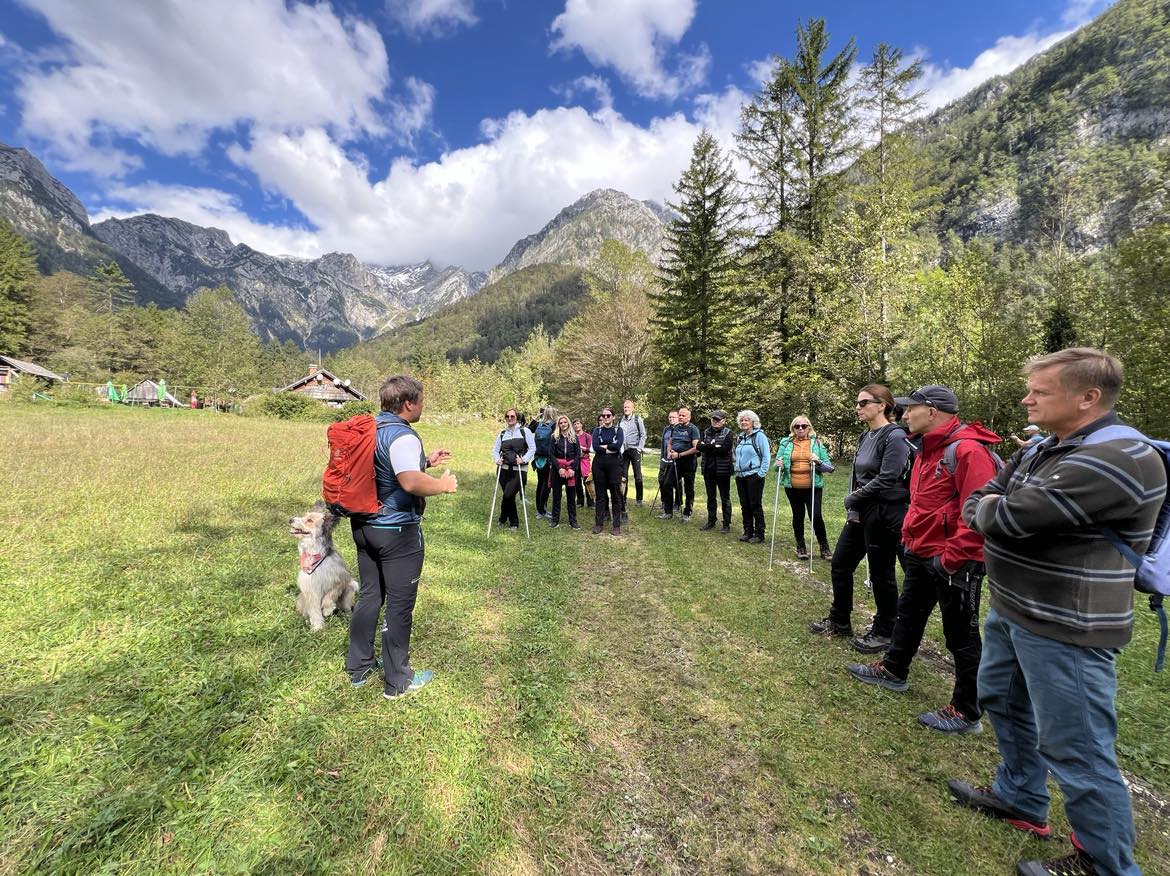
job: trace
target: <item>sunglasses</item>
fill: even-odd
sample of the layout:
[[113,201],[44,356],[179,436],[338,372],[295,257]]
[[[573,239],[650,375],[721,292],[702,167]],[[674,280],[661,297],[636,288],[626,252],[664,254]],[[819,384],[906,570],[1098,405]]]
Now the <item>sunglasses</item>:
[[871,404],[883,404],[879,400],[873,399],[858,399],[855,404],[856,407],[865,407]]
[[608,418],[612,418],[614,414],[610,413],[603,413],[599,415],[603,419]]
[[801,430],[810,428],[810,424],[794,424],[792,428],[795,429],[801,429]]
[[516,415],[512,415],[510,414],[505,416],[505,419],[510,420],[512,420],[517,419]]

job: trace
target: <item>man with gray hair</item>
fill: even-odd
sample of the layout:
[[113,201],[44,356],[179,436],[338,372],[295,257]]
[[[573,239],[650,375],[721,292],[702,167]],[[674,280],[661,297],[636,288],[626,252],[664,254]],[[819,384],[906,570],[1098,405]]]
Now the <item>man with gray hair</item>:
[[1160,453],[1144,440],[1093,434],[1120,424],[1113,409],[1123,383],[1122,363],[1098,348],[1071,348],[1031,360],[1024,370],[1028,392],[1022,400],[1029,420],[1052,434],[1034,448],[1022,448],[987,486],[974,492],[964,505],[963,518],[974,532],[984,535],[986,568],[991,596],[978,679],[980,705],[993,724],[1002,761],[990,787],[951,779],[948,786],[958,802],[1035,835],[1049,837],[1047,777],[1051,773],[1062,791],[1074,852],[1058,861],[1021,861],[1016,872],[1029,876],[1054,873],[1129,876],[1141,873],[1133,857],[1135,834],[1129,793],[1116,762],[1116,654],[1132,638],[1134,569],[1105,533],[1113,533],[1138,556],[1145,554],[1166,494],[1167,471]]

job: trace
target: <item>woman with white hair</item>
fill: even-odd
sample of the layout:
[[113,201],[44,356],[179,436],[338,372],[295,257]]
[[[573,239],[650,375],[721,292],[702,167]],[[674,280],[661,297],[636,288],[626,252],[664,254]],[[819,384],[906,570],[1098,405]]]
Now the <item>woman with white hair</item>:
[[765,520],[763,501],[765,480],[769,466],[771,454],[767,436],[763,433],[758,415],[753,410],[741,410],[736,419],[741,430],[734,451],[734,469],[743,522],[744,532],[739,541],[761,544],[764,540]]

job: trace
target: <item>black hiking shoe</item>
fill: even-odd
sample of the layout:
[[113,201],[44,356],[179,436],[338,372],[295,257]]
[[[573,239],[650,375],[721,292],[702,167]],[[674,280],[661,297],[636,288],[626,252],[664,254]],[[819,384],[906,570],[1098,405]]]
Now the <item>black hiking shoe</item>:
[[[961,780],[951,778],[947,784],[951,794],[959,804],[989,816],[1006,821],[1011,826],[1040,838],[1046,839],[1051,837],[1051,829],[1046,821],[1036,819],[1010,806],[998,797],[990,786],[973,786]],[[1045,873],[1041,869],[1034,872]]]
[[663,520],[669,520],[673,519],[673,513],[669,513],[658,514],[656,519]]
[[1074,834],[1070,834],[1070,840],[1075,848],[1073,854],[1058,859],[1021,861],[1017,866],[1017,876],[1096,876],[1100,872],[1096,869],[1094,860],[1086,853]]
[[753,537],[752,533],[746,531],[737,539],[742,542],[750,542]]
[[722,525],[721,532],[723,534],[730,534],[731,528],[729,524]]
[[708,531],[712,530],[716,527],[716,523],[713,521],[708,521],[707,523],[700,527],[700,531]]
[[872,625],[863,635],[855,637],[850,641],[850,646],[856,651],[867,654],[873,654],[885,651],[890,647],[891,637],[875,634]]
[[809,552],[805,546],[799,546],[796,550],[796,558],[799,560],[809,560]]
[[749,542],[755,544],[761,544],[765,542],[765,537],[761,534],[755,534],[750,538]]
[[827,561],[832,561],[832,551],[826,546],[822,545],[820,548],[820,559]]
[[827,616],[822,619],[810,622],[807,627],[810,632],[818,634],[829,634],[833,636],[844,637],[849,637],[853,635],[853,631],[851,625],[839,625],[832,621],[831,617]]

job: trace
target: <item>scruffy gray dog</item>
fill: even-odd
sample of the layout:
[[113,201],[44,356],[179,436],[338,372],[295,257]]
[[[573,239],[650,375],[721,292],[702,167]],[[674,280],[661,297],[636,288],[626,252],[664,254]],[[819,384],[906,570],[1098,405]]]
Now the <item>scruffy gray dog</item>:
[[299,538],[300,568],[298,579],[299,593],[296,602],[296,611],[308,619],[310,627],[314,631],[324,629],[324,619],[338,610],[346,614],[351,612],[355,603],[359,585],[350,573],[344,561],[333,546],[331,533],[339,518],[329,512],[319,500],[307,514],[289,519],[290,533]]

